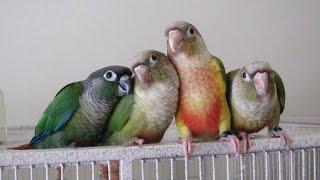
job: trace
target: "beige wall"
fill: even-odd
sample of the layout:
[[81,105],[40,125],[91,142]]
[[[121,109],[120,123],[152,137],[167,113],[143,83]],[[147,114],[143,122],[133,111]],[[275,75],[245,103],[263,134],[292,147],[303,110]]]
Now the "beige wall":
[[320,116],[319,102],[320,82],[318,74],[320,66],[320,1],[250,1],[235,1],[231,3],[208,0],[201,3],[197,1],[161,1],[153,2],[149,0],[141,1],[52,1],[30,0],[26,1],[0,0],[0,88],[5,96],[9,125],[34,125],[50,100],[60,88],[69,82],[83,79],[92,71],[103,66],[114,64],[129,65],[129,59],[139,51],[150,48],[165,51],[165,39],[163,33],[165,26],[173,20],[188,20],[198,27],[212,53],[223,59],[227,70],[231,70],[254,60],[267,60],[281,74],[286,85],[287,93],[287,106],[285,112],[285,116]]

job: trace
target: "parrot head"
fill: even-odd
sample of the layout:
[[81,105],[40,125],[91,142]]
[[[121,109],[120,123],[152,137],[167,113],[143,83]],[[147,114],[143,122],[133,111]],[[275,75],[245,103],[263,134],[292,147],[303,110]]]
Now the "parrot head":
[[[244,93],[250,95],[250,97],[256,97],[253,95],[264,96],[265,96],[269,94],[273,94],[275,92],[274,87],[274,83],[273,72],[270,65],[266,62],[262,61],[257,61],[243,67],[243,68],[239,70],[235,77],[236,87]],[[237,85],[241,87],[237,87],[237,86]]]
[[157,82],[166,81],[167,79],[172,77],[171,74],[176,72],[175,71],[174,67],[171,63],[166,55],[158,51],[154,50],[147,50],[142,52],[135,56],[133,65],[130,67],[132,67],[132,71],[135,77],[135,82],[137,86],[142,86],[147,87]]
[[174,55],[184,54],[186,56],[191,56],[195,54],[203,54],[207,53],[207,48],[203,40],[201,35],[195,26],[187,22],[181,21],[177,21],[172,23],[167,27],[165,31],[165,35],[167,39],[168,54],[171,56]]
[[88,78],[84,81],[85,86],[97,89],[97,91],[99,91],[102,96],[107,97],[121,97],[126,95],[131,92],[133,84],[132,75],[132,73],[130,69],[126,67],[120,66],[109,66],[98,70],[90,74]]

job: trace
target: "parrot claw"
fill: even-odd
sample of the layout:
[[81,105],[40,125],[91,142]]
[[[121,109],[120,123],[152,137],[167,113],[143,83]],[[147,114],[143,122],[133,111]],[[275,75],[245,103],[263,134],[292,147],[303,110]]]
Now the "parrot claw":
[[180,140],[182,143],[184,154],[187,159],[188,157],[188,155],[191,154],[191,146],[193,139],[192,137],[181,137]]
[[290,138],[284,130],[282,130],[282,128],[275,126],[277,127],[275,127],[271,130],[269,132],[269,136],[274,137],[280,137],[281,145],[285,147],[288,151],[290,149],[291,145],[291,140]]
[[229,141],[227,140],[231,141],[231,142],[233,146],[234,152],[237,156],[239,154],[240,150],[240,142],[238,138],[236,138],[238,137],[232,134],[229,134],[225,137],[221,137],[220,140]]
[[144,139],[141,139],[137,137],[132,138],[129,142],[128,142],[123,145],[126,146],[133,146],[137,145],[138,146],[142,146],[145,141]]
[[243,151],[246,152],[247,152],[249,148],[251,145],[251,140],[249,138],[247,133],[246,132],[242,132],[239,134],[242,139],[243,145],[243,149],[244,147]]

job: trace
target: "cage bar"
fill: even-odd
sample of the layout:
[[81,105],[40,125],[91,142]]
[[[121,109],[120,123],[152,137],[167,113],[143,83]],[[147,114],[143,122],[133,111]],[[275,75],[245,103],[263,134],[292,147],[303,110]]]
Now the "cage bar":
[[301,156],[302,160],[302,180],[305,180],[306,178],[306,166],[305,168],[306,164],[305,160],[306,162],[305,158],[306,160],[305,150],[304,149],[301,150],[301,154],[302,158]]
[[265,169],[265,180],[268,180],[269,178],[269,156],[268,152],[265,152],[264,155]]
[[212,174],[213,180],[217,179],[216,178],[216,174],[215,165],[215,156],[212,156]]
[[198,160],[199,168],[198,166],[199,169],[199,180],[202,180],[202,157],[200,156],[199,155]]
[[281,151],[277,151],[278,157],[278,179],[281,180],[282,180],[282,168],[283,170],[282,163],[283,165],[282,160],[282,152]]
[[243,175],[244,171],[243,158],[243,154],[241,154],[239,155],[240,161],[240,179],[243,180],[244,178],[244,173]]
[[173,180],[174,178],[174,173],[173,175],[174,171],[174,163],[173,165],[174,161],[173,163],[173,158],[170,158],[170,179]]
[[60,167],[60,180],[64,180],[64,166],[61,162]]
[[184,166],[185,176],[185,180],[188,180],[188,159],[186,156],[184,159]]
[[316,154],[317,154],[316,148],[313,148],[313,166],[314,170],[313,168],[314,172],[313,170],[314,178],[314,180],[317,180],[317,161],[316,156],[317,158]]
[[45,179],[48,180],[49,178],[48,166],[49,165],[45,164]]
[[156,176],[156,180],[159,180],[159,160],[157,159],[155,159],[155,164]]
[[256,154],[254,153],[250,154],[252,155],[252,167],[253,165],[252,170],[252,179],[255,180],[256,178],[256,159],[255,161],[256,157]]
[[111,162],[109,161],[107,161],[107,165],[108,171],[109,172],[108,175],[108,180],[111,180],[112,179],[111,174],[112,174],[111,169]]

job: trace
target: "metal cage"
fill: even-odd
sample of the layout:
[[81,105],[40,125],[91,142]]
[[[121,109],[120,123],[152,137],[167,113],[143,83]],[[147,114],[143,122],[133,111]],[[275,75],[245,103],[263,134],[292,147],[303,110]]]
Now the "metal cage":
[[292,139],[292,149],[288,150],[281,146],[279,138],[268,138],[265,131],[252,136],[252,141],[251,146],[248,152],[238,155],[232,154],[232,150],[231,143],[222,141],[193,143],[193,149],[192,156],[187,159],[183,157],[181,145],[175,141],[178,136],[172,126],[166,135],[164,143],[129,147],[113,146],[115,147],[95,147],[71,149],[31,150],[18,151],[10,150],[5,150],[5,148],[14,144],[18,144],[25,140],[21,137],[31,137],[32,132],[29,128],[9,129],[9,137],[12,141],[4,146],[0,146],[0,176],[0,180],[15,179],[55,179],[58,174],[56,167],[60,168],[61,179],[99,179],[99,164],[107,164],[110,173],[110,161],[115,160],[120,160],[120,179],[154,179],[158,180],[167,179],[225,179],[229,180],[234,179],[250,179],[254,180],[259,179],[277,179],[281,180],[292,179],[320,179],[319,161],[320,145],[320,125],[305,125],[293,123],[286,123],[282,125],[288,132]]

